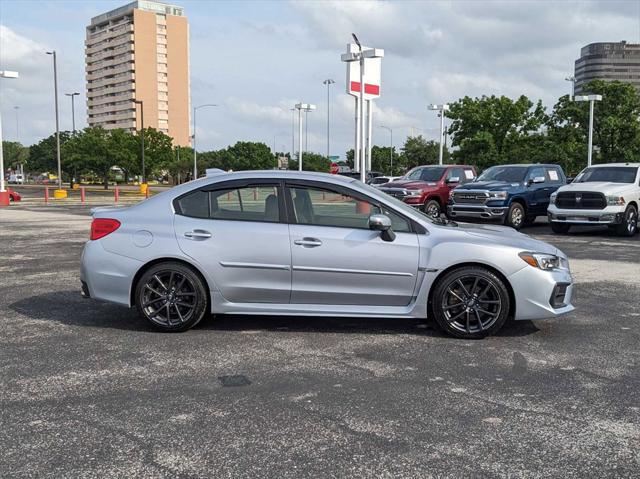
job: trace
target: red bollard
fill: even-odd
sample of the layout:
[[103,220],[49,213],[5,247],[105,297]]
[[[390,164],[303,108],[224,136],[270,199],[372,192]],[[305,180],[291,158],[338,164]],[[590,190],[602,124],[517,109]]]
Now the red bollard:
[[145,198],[148,198],[149,196],[149,192],[150,188],[148,186],[145,190]]
[[118,203],[119,197],[119,189],[117,185],[115,186],[114,195],[115,199],[115,203]]
[[46,204],[48,204],[49,200],[49,191],[48,187],[45,187],[44,198],[45,205]]
[[81,199],[81,203],[85,204],[85,187],[80,187]]

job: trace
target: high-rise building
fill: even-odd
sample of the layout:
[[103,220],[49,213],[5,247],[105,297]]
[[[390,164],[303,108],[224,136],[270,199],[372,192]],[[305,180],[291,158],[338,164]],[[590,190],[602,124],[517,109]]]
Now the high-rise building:
[[134,101],[142,101],[144,110],[144,128],[153,127],[174,138],[174,145],[186,146],[190,144],[189,31],[183,7],[146,0],[138,0],[93,18],[86,30],[86,65],[88,124],[109,129],[121,128],[132,132],[141,129],[140,106]]
[[631,44],[623,41],[621,42],[593,43],[582,48],[580,58],[575,61],[575,89],[577,94],[583,93],[583,86],[591,80],[598,79],[612,81],[616,80],[632,84],[640,91],[640,44]]

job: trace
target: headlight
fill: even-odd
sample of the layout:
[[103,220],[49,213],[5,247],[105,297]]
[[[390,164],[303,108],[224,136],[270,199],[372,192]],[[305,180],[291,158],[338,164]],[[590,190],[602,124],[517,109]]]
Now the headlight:
[[418,189],[419,190],[407,190],[408,195],[413,196],[421,196],[422,194],[422,190]]
[[556,204],[557,192],[556,194],[555,192],[551,194],[550,199],[550,203],[551,205],[555,205]]
[[560,264],[560,260],[558,256],[550,254],[525,252],[518,254],[525,262],[531,266],[544,270],[551,270],[559,268]]
[[489,197],[492,199],[503,199],[503,200],[507,198],[507,192],[505,191],[498,191],[496,192],[489,192]]
[[608,196],[607,197],[607,205],[612,206],[622,206],[625,204],[625,200],[622,196],[614,195],[610,195]]

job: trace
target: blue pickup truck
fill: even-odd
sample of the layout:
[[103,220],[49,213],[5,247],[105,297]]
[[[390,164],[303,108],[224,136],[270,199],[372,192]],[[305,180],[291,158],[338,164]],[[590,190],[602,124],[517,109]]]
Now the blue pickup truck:
[[457,187],[451,191],[447,212],[448,217],[452,219],[476,219],[488,221],[499,221],[516,229],[534,221],[537,216],[546,216],[551,194],[567,182],[564,172],[559,165],[549,164],[517,164],[495,166],[487,169],[474,181]]

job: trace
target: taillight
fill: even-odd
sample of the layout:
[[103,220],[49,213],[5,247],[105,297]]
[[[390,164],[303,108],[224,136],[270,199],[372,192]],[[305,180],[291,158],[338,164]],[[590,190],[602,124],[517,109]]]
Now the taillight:
[[121,224],[118,220],[114,219],[104,218],[94,218],[91,225],[90,240],[96,240],[108,235],[113,232],[119,228]]

